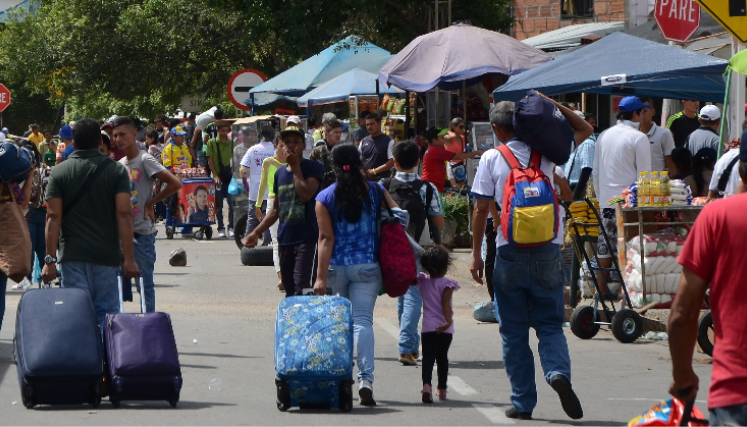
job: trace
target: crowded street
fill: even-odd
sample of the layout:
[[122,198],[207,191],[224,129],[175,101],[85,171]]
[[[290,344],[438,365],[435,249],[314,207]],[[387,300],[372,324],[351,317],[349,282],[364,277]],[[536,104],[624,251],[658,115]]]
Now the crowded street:
[[[602,332],[591,341],[575,338],[566,327],[573,364],[573,383],[586,412],[583,420],[573,421],[565,418],[555,393],[541,382],[541,371],[537,375],[539,402],[532,421],[508,420],[502,412],[509,406],[510,389],[503,366],[498,325],[477,322],[472,317],[472,306],[483,299],[484,288],[472,284],[464,251],[459,253],[454,276],[463,286],[453,302],[458,333],[450,359],[450,400],[425,407],[420,402],[420,366],[403,366],[397,362],[397,329],[396,300],[385,296],[380,297],[374,315],[374,331],[376,339],[377,406],[372,408],[355,407],[351,414],[323,410],[278,412],[275,406],[273,349],[275,312],[283,294],[275,289],[276,278],[272,267],[241,266],[235,244],[231,241],[167,240],[160,234],[156,241],[158,256],[155,273],[159,306],[172,315],[184,382],[178,409],[172,410],[166,402],[129,402],[117,411],[108,402],[95,409],[89,406],[43,407],[36,411],[27,411],[21,403],[12,355],[15,308],[21,293],[8,291],[6,317],[0,337],[0,405],[3,425],[349,425],[621,425],[664,398],[671,379],[671,363],[666,341],[640,340],[634,345],[625,345],[616,341],[609,332]],[[703,383],[709,383],[711,366],[707,356],[696,353],[694,366]],[[189,261],[187,267],[170,267],[167,261],[169,253],[180,246],[188,252]],[[139,303],[135,294],[135,302],[126,304],[126,311],[137,312]],[[707,409],[703,397],[696,406]],[[536,348],[536,338],[531,335],[532,346]]]

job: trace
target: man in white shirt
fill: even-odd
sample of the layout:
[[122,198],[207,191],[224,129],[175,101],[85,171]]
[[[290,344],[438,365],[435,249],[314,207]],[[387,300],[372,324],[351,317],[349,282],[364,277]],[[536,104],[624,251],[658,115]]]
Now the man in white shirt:
[[641,98],[642,102],[650,108],[644,108],[641,112],[640,130],[647,135],[650,143],[651,157],[651,171],[662,171],[666,169],[673,175],[675,169],[674,164],[671,158],[671,154],[675,147],[674,139],[671,132],[665,128],[659,126],[653,122],[653,117],[657,114],[652,98]]
[[[519,247],[509,244],[502,231],[498,231],[493,286],[500,324],[505,369],[512,387],[511,401],[513,406],[506,411],[506,417],[530,421],[537,399],[534,359],[529,343],[529,329],[534,328],[540,341],[540,358],[546,381],[559,395],[563,409],[570,418],[579,419],[584,416],[581,404],[572,388],[570,356],[562,326],[564,315],[564,283],[562,263],[559,247],[563,239],[563,226],[559,208],[556,219],[559,225],[557,235],[551,243],[536,247]],[[481,245],[490,204],[494,202],[503,203],[504,184],[512,170],[499,150],[488,150],[482,155],[471,191],[477,199],[473,224],[473,258],[471,270],[474,279],[481,283],[484,264],[481,257]],[[520,140],[513,127],[514,103],[504,101],[496,104],[490,111],[490,119],[495,135],[513,154],[521,165],[528,165],[533,149]],[[575,141],[583,141],[594,131],[589,124],[570,110],[552,101],[575,130]],[[552,183],[556,164],[541,156],[540,168]]]
[[[240,164],[246,172],[249,179],[249,191],[248,196],[249,202],[247,214],[247,226],[246,235],[248,235],[259,225],[260,221],[257,217],[255,206],[256,202],[262,198],[261,211],[263,215],[266,213],[267,199],[267,193],[260,195],[259,191],[262,169],[262,163],[266,157],[273,157],[275,150],[272,142],[275,136],[275,131],[272,126],[266,125],[261,128],[260,134],[261,140],[258,144],[252,146],[246,153]],[[263,241],[263,245],[267,246],[271,244],[271,237],[269,229],[262,235]]]
[[[602,210],[602,224],[610,241],[608,246],[604,236],[600,233],[597,250],[601,268],[610,268],[612,264],[612,257],[617,255],[617,223],[615,209],[608,207],[608,201],[618,197],[622,191],[638,180],[639,172],[651,172],[651,152],[649,138],[639,130],[643,110],[651,108],[636,97],[630,96],[620,100],[617,124],[603,132],[598,138],[595,153],[593,173],[594,188]],[[604,276],[601,272],[598,274],[602,297],[615,301],[619,298],[609,293]]]
[[740,180],[739,175],[739,148],[732,148],[724,154],[718,160],[715,164],[714,169],[709,186],[708,201],[714,200],[722,196],[729,197],[737,194],[738,186]]

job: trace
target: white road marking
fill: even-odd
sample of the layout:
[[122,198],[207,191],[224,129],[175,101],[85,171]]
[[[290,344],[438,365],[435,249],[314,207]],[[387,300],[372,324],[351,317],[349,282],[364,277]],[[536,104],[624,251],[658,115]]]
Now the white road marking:
[[[647,401],[656,402],[660,402],[664,399],[643,398],[609,398],[606,400],[611,401]],[[697,400],[694,402],[699,403],[703,403],[703,404],[707,403],[707,400]]]
[[489,421],[495,424],[511,425],[516,423],[514,421],[506,417],[503,410],[490,404],[482,403],[473,403],[472,406],[485,416]]
[[449,388],[455,391],[461,395],[465,396],[478,394],[478,392],[463,381],[460,377],[449,375],[448,380],[448,384]]
[[375,323],[380,327],[390,334],[395,340],[399,340],[400,333],[400,329],[387,319],[385,318],[375,318]]

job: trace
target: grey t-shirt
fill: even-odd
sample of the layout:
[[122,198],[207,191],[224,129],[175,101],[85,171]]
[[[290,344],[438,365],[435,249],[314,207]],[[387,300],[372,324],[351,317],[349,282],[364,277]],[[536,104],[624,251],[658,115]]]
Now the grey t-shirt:
[[138,156],[128,161],[127,157],[124,157],[119,161],[127,168],[130,180],[131,203],[134,220],[134,232],[141,235],[150,235],[154,233],[156,229],[152,221],[144,215],[145,207],[152,198],[153,187],[155,180],[155,175],[166,169],[158,160],[148,153],[141,151]]
[[718,152],[718,147],[720,139],[719,135],[716,131],[709,127],[701,126],[700,128],[691,133],[688,137],[685,147],[689,149],[694,157],[701,148],[710,148]]

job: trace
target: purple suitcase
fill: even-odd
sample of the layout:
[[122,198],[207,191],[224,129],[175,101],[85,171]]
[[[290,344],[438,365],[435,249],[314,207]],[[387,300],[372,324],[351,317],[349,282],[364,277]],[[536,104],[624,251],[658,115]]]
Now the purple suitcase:
[[[182,385],[182,379],[176,344],[169,314],[159,312],[146,313],[143,298],[143,282],[141,277],[139,281],[141,293],[141,308],[144,313],[118,313],[108,314],[104,330],[108,380],[110,381],[109,392],[110,400],[114,407],[119,407],[122,400],[167,400],[172,407],[176,407]],[[122,289],[122,279],[119,275],[120,289],[120,298]]]

